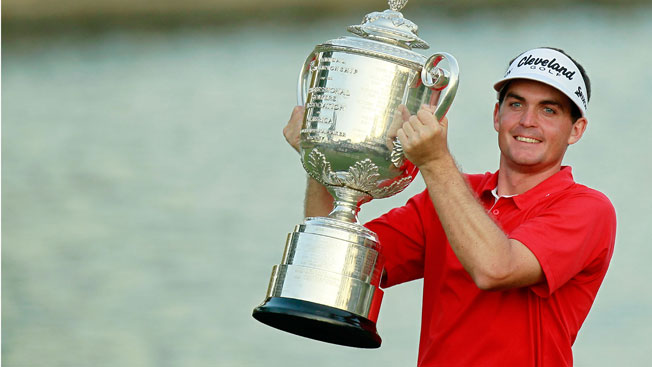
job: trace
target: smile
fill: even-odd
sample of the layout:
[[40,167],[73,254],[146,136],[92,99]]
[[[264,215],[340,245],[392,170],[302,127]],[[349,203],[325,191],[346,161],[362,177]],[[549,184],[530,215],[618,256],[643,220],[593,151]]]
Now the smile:
[[542,141],[532,138],[520,136],[516,136],[515,138],[517,141],[529,143],[539,143]]

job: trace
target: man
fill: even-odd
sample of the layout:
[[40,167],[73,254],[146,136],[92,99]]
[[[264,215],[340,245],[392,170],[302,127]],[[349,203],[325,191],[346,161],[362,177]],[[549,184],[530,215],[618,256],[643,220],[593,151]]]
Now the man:
[[[571,347],[601,285],[613,252],[616,222],[613,206],[603,194],[572,181],[571,167],[561,166],[567,147],[581,140],[588,123],[586,114],[591,85],[584,69],[559,49],[538,48],[523,53],[510,62],[506,76],[493,86],[500,96],[492,114],[501,154],[498,172],[475,175],[460,174],[447,145],[447,118],[437,122],[430,107],[425,107],[409,118],[397,132],[407,158],[420,168],[427,190],[410,199],[406,205],[395,209],[365,225],[378,234],[386,260],[382,286],[386,287],[424,277],[424,288],[421,333],[418,366],[571,366],[573,361]],[[324,216],[332,209],[332,198],[319,183],[309,178],[306,196],[306,216]],[[297,150],[302,110],[296,107],[283,134]]]

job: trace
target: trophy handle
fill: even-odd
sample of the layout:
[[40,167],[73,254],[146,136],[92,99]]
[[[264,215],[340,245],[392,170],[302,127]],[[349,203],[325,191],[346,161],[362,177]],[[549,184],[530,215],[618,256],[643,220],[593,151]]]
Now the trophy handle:
[[[450,54],[443,52],[438,52],[429,57],[425,63],[421,73],[422,83],[427,87],[440,91],[442,91],[434,114],[438,121],[441,121],[446,114],[450,107],[456,94],[459,78],[459,68],[456,59]],[[447,59],[450,70],[446,70],[436,67],[442,59]]]
[[309,82],[308,78],[310,69],[310,65],[316,57],[314,53],[311,53],[306,59],[300,71],[298,80],[297,93],[297,104],[301,106],[305,105],[306,100],[307,96],[307,93]]

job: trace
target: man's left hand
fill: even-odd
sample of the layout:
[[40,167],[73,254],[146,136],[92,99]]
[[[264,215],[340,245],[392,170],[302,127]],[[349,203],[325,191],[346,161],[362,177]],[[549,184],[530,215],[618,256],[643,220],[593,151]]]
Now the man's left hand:
[[447,134],[448,122],[446,116],[439,122],[434,115],[434,107],[423,105],[416,115],[412,115],[397,132],[397,136],[402,145],[406,158],[418,167],[434,162],[449,155],[447,144]]

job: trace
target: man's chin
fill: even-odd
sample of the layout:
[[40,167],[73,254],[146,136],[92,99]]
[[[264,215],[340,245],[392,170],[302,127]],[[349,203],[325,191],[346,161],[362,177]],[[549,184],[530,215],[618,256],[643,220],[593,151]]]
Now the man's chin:
[[507,167],[508,167],[516,171],[523,172],[535,172],[541,169],[542,163],[540,159],[529,157],[527,158],[523,157],[519,157],[519,158],[507,160]]

